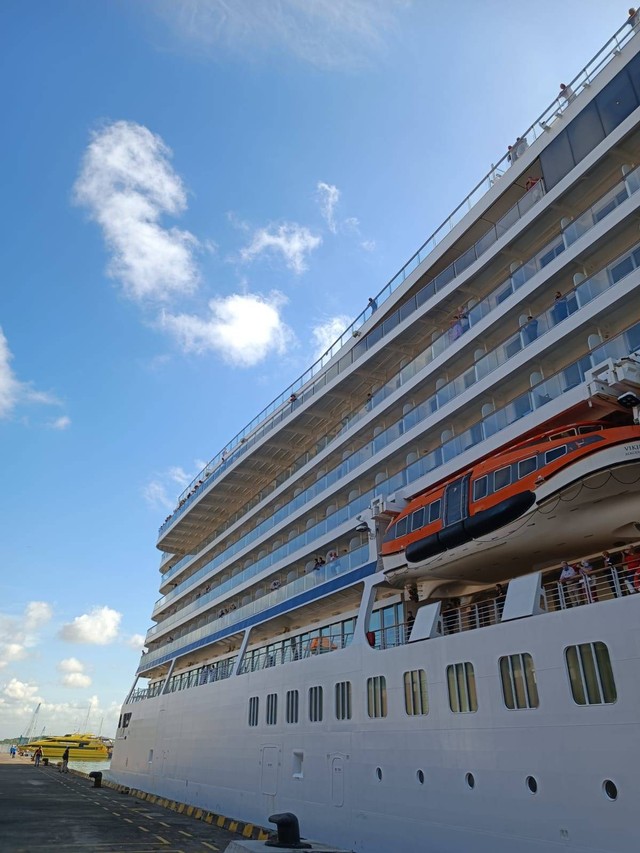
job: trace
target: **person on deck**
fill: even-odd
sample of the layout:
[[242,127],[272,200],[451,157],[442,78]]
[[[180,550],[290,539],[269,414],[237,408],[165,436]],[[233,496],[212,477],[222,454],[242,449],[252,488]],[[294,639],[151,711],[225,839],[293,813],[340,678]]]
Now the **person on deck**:
[[64,773],[68,773],[69,750],[68,746],[64,751],[62,757],[62,762],[60,768],[60,772]]

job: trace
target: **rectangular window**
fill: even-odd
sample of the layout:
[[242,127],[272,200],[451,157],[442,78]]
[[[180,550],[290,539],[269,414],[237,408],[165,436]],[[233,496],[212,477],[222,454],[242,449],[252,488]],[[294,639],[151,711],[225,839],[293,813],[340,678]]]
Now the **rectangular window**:
[[291,724],[298,723],[299,719],[299,690],[288,690],[286,696],[286,723]]
[[351,681],[350,681],[336,683],[335,688],[335,711],[336,719],[341,720],[351,720],[352,714]]
[[427,693],[426,674],[424,670],[419,670],[409,671],[404,673],[405,710],[408,715],[424,715],[428,714],[428,700]]
[[266,706],[266,725],[275,725],[277,722],[277,693],[272,693],[267,695]]
[[257,726],[259,717],[258,718],[259,710],[259,697],[251,697],[249,700],[249,709],[248,720],[249,726]]
[[429,522],[432,523],[440,518],[441,510],[441,500],[438,499],[429,505]]
[[122,727],[126,729],[129,725],[132,714],[130,713],[125,713],[123,716],[122,723]]
[[638,100],[633,89],[627,72],[624,70],[617,74],[595,99],[606,136],[612,132],[638,105]]
[[384,676],[376,676],[367,679],[367,704],[368,716],[372,718],[387,717],[387,711],[386,680]]
[[323,718],[323,688],[320,686],[316,686],[309,688],[309,720],[312,722],[320,722]]
[[494,491],[497,491],[507,486],[511,483],[511,468],[509,465],[498,470],[494,474]]
[[569,646],[565,651],[565,657],[574,701],[579,705],[609,704],[615,702],[617,698],[617,693],[608,650],[607,646],[601,642],[596,642]]
[[535,673],[531,655],[526,653],[500,657],[499,664],[504,702],[508,710],[538,708],[539,702]]
[[455,713],[466,713],[478,711],[474,669],[472,663],[466,662],[447,666],[447,678],[450,709]]
[[405,516],[396,523],[395,530],[395,537],[401,537],[407,534],[409,517]]
[[488,492],[488,477],[485,475],[474,482],[474,501],[479,500],[487,496]]
[[537,456],[533,456],[518,463],[518,478],[520,479],[536,471],[537,467]]
[[567,453],[567,448],[566,444],[561,446],[557,447],[550,450],[545,453],[545,464],[548,464],[556,459],[561,457]]
[[417,510],[412,514],[411,529],[413,531],[417,530],[424,526],[425,507],[424,507]]

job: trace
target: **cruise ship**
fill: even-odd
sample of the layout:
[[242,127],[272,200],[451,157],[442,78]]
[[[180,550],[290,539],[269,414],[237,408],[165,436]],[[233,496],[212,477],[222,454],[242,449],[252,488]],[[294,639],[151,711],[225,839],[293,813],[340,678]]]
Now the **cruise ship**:
[[528,128],[517,137],[482,181],[321,358],[222,448],[182,495],[159,531],[160,585],[142,658],[121,712],[110,773],[120,784],[263,826],[276,811],[297,814],[303,835],[359,853],[538,853],[563,849],[584,853],[632,853],[638,846],[637,796],[640,745],[640,460],[640,40],[632,17]]

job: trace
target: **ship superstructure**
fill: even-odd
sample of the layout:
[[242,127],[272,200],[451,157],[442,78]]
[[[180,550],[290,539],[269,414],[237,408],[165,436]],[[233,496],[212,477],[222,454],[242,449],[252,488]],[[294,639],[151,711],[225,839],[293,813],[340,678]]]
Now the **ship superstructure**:
[[[634,441],[640,393],[640,40],[626,24],[535,123],[325,355],[225,447],[187,488],[159,531],[161,588],[135,682],[122,709],[111,770],[122,782],[209,810],[263,824],[274,810],[298,813],[304,832],[364,853],[421,849],[427,851],[543,851],[565,844],[577,851],[632,851],[636,833],[632,800],[639,738],[637,621],[640,610],[631,559],[607,564],[599,555],[640,541],[640,441]],[[581,424],[591,428],[554,441],[552,451],[580,456],[563,479],[527,485],[532,498],[520,526],[484,531],[415,560],[405,541],[385,557],[384,532],[397,518],[410,542],[408,502],[522,442]],[[430,532],[424,512],[442,513],[438,531],[457,522],[463,498],[447,487],[439,498],[415,503],[420,525]],[[597,457],[576,452],[580,442],[607,429],[626,438]],[[591,567],[569,583],[558,580],[561,561],[580,558]],[[507,466],[488,465],[494,489]],[[510,464],[508,476],[516,479],[527,454]],[[523,536],[533,511],[537,535]]]

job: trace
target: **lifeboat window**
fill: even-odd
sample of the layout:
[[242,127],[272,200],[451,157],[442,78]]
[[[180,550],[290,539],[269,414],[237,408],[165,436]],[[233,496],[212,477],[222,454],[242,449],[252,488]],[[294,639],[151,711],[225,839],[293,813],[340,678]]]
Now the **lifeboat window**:
[[499,490],[507,486],[511,483],[511,466],[507,466],[498,470],[494,474],[494,492]]
[[576,431],[574,428],[570,428],[558,433],[548,436],[550,441],[576,436]]
[[411,530],[414,531],[424,526],[425,507],[423,507],[415,511],[412,515]]
[[559,458],[567,453],[567,445],[561,445],[561,446],[554,448],[550,450],[545,453],[545,464],[548,464],[553,461]]
[[431,523],[439,519],[441,515],[441,500],[439,499],[430,504],[429,509],[429,522]]
[[408,531],[409,516],[405,516],[399,520],[396,524],[395,531],[395,538],[400,537],[406,535]]
[[488,492],[488,476],[484,475],[486,476],[481,477],[474,482],[474,501],[479,500],[487,496]]
[[583,426],[578,429],[579,434],[584,434],[603,430],[603,425],[586,425],[588,426]]
[[533,456],[518,463],[518,478],[520,479],[534,472],[537,468],[537,456]]

